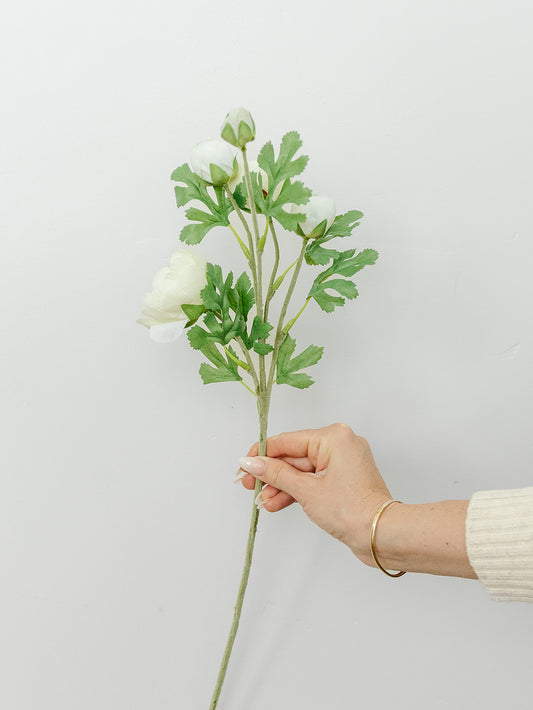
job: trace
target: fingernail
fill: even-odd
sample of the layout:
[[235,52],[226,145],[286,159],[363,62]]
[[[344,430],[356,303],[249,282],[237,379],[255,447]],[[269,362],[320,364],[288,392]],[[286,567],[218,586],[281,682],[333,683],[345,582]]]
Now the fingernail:
[[247,472],[242,470],[239,471],[239,472],[233,480],[233,483],[239,483],[247,474]]
[[264,473],[266,466],[265,462],[261,459],[257,457],[245,457],[240,459],[240,467],[245,471],[255,476],[260,476]]
[[262,492],[262,490],[256,497],[254,502],[259,510],[263,509],[267,501],[271,499],[270,497],[265,499],[261,499]]

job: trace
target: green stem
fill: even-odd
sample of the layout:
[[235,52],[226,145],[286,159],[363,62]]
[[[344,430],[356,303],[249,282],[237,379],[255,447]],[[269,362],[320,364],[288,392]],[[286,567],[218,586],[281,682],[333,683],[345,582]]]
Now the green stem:
[[[263,322],[265,319],[263,305],[263,276],[262,253],[257,217],[255,198],[253,191],[246,151],[246,146],[242,146],[242,153],[246,185],[251,207],[252,221],[254,231],[255,239],[256,274],[257,280],[255,291],[257,313]],[[265,356],[260,356],[259,361],[259,381],[260,389],[264,392],[266,385],[266,375]],[[263,339],[258,342],[264,342]]]
[[246,363],[235,357],[231,352],[226,346],[224,346],[224,350],[227,356],[232,360],[239,366],[245,370],[248,371],[250,368],[249,364]]
[[[245,560],[234,611],[233,619],[218,675],[209,710],[215,710],[222,688],[236,635],[239,625],[246,588],[248,583],[258,522],[259,510],[255,504],[255,498],[262,489],[262,483],[257,479],[253,495],[254,500],[245,555]],[[266,455],[266,442],[268,422],[268,407],[269,397],[266,397],[266,392],[261,392],[258,400],[259,426],[260,430],[259,447],[259,455]]]
[[265,230],[260,240],[259,245],[259,250],[262,254],[266,241],[269,225],[270,219],[271,218],[267,217],[266,220]]
[[248,248],[244,243],[237,232],[230,223],[229,227],[234,234],[238,242],[240,247],[244,254],[248,262],[250,261],[250,253]]
[[236,340],[238,343],[249,367],[249,371],[248,372],[251,376],[254,382],[256,389],[256,394],[259,390],[259,379],[248,349],[246,347],[241,337],[237,337]]
[[255,291],[257,292],[257,274],[255,252],[253,239],[247,222],[232,193],[226,185],[226,191],[229,199],[234,209],[241,221],[243,225],[248,238],[250,256],[249,260],[250,268],[251,268]]
[[250,202],[252,218],[252,223],[254,231],[256,252],[257,278],[256,301],[258,314],[263,321],[263,311],[262,274],[262,251],[260,248],[260,239],[255,201],[255,198],[253,193],[247,156],[246,151],[246,146],[242,146],[243,163],[247,190]]
[[275,257],[271,275],[264,306],[264,321],[268,320],[269,307],[275,291],[274,284],[276,280],[277,272],[279,266],[280,256],[279,244],[275,230],[273,220],[267,218],[267,227],[269,222],[272,234],[275,252]]
[[240,383],[255,397],[257,397],[256,393],[243,381],[241,379]]
[[287,334],[283,330],[283,324],[289,303],[293,293],[301,268],[304,259],[306,247],[306,239],[302,239],[302,247],[296,265],[280,314],[277,327],[274,348],[272,353],[272,357],[267,385],[267,391],[270,398],[274,376],[278,353],[281,345]]
[[305,302],[303,306],[296,315],[296,316],[291,319],[283,328],[284,333],[288,333],[300,316],[303,312],[312,298],[308,297]]

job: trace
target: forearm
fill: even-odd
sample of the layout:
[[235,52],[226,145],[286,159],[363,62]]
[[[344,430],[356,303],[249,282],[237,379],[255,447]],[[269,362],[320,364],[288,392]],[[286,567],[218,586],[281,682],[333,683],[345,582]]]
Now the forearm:
[[[466,551],[465,528],[466,515],[469,502],[461,499],[425,504],[404,504],[394,503],[385,510],[379,520],[375,540],[375,551],[380,562],[386,569],[470,578],[478,578],[470,564]],[[374,565],[371,557],[364,560],[370,565]]]

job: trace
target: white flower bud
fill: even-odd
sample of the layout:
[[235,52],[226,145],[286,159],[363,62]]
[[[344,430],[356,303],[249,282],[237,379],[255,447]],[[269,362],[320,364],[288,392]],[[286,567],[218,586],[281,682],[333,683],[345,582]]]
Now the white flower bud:
[[306,217],[305,221],[299,223],[296,232],[302,236],[309,238],[317,238],[323,236],[335,219],[336,213],[336,207],[333,199],[324,195],[312,195],[307,203],[303,205],[293,205],[291,209],[292,213],[303,213]]
[[242,107],[239,107],[229,112],[224,121],[221,128],[221,137],[236,147],[243,148],[247,142],[252,141],[255,137],[255,124],[250,112]]
[[152,292],[144,295],[141,308],[143,315],[137,322],[149,328],[151,338],[157,342],[171,342],[177,339],[182,332],[188,319],[181,306],[185,304],[192,304],[201,305],[202,301],[200,293],[206,284],[206,260],[197,253],[184,250],[177,250],[171,255],[170,265],[158,271],[153,281]]
[[238,167],[236,158],[232,150],[226,142],[219,138],[215,139],[207,139],[196,144],[193,149],[191,156],[191,167],[192,171],[204,180],[216,186],[223,186],[237,174]]

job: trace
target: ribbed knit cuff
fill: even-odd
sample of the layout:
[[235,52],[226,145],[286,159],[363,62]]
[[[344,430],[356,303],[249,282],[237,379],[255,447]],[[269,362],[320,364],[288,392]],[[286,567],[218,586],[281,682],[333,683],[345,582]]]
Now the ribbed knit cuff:
[[486,491],[480,491],[474,494],[468,506],[466,521],[466,542],[467,552],[471,566],[494,600],[499,601],[520,601],[533,602],[533,487],[521,489]]

